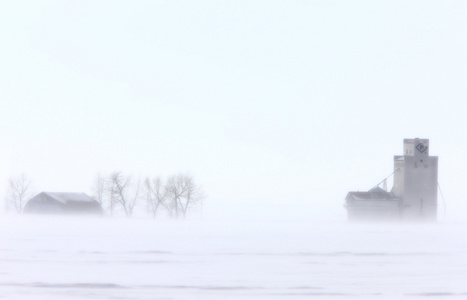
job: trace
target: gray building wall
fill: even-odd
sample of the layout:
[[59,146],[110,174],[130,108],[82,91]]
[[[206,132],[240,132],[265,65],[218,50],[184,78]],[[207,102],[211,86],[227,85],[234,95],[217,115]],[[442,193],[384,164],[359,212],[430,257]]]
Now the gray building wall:
[[348,219],[350,221],[364,221],[368,220],[381,221],[398,220],[400,217],[400,212],[399,201],[394,199],[395,200],[355,200],[347,203]]
[[429,139],[404,139],[404,156],[394,156],[394,185],[392,191],[396,196],[402,200],[402,218],[409,220],[434,220],[437,216],[437,195],[438,173],[438,157],[434,156],[429,156]]

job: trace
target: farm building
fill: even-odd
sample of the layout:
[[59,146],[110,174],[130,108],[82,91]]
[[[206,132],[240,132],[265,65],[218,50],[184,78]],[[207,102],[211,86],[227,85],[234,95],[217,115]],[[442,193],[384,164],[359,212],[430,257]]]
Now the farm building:
[[102,214],[102,207],[96,200],[83,193],[66,193],[42,192],[29,200],[24,207],[24,213],[37,214]]
[[394,156],[394,184],[390,193],[383,189],[376,187],[367,192],[349,192],[345,201],[349,220],[384,219],[390,218],[394,219],[411,220],[436,220],[437,212],[438,170],[438,156],[429,156],[429,140],[416,138],[414,139],[404,139],[404,150],[403,155],[398,155]]
[[396,198],[394,194],[386,191],[378,187],[377,187],[365,192],[348,192],[346,199],[346,206],[348,210],[348,216],[349,220],[391,220],[398,219],[400,215],[401,205],[400,199]]

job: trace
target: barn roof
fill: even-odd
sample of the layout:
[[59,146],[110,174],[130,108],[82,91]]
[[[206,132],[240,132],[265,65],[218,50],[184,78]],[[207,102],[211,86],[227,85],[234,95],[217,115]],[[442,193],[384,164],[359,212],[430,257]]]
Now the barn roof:
[[35,197],[41,196],[39,197],[45,197],[50,198],[64,204],[71,201],[76,202],[94,202],[95,200],[89,196],[84,193],[74,193],[54,192],[43,192],[36,196]]
[[395,194],[386,191],[378,187],[374,187],[376,188],[373,188],[368,191],[360,192],[362,191],[354,192],[349,192],[346,198],[348,201],[351,200],[399,200],[393,195]]

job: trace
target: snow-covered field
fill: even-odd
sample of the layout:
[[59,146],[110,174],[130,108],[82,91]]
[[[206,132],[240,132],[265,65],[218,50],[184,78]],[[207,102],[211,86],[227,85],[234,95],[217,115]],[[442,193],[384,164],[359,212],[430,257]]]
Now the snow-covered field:
[[20,217],[14,218],[2,216],[0,223],[0,299],[271,299],[344,298],[355,299],[434,298],[467,298],[467,224],[460,223],[414,224],[350,224],[346,222],[282,221],[261,220],[223,221],[219,220],[163,221],[156,220],[61,217]]

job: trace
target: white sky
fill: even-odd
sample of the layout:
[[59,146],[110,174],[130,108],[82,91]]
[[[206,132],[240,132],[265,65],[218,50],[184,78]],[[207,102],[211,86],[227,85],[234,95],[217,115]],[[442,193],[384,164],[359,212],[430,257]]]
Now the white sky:
[[322,207],[335,214],[344,215],[343,202],[348,190],[367,190],[393,171],[393,155],[402,154],[402,138],[430,138],[431,154],[439,156],[439,180],[450,211],[467,209],[466,199],[467,141],[464,137],[467,87],[467,1],[82,1],[0,1],[0,180],[6,188],[8,176],[25,172],[32,178],[38,190],[89,192],[97,174],[119,170],[139,176],[165,176],[180,172],[191,173],[209,195],[206,204],[247,203],[256,205],[288,203]]

